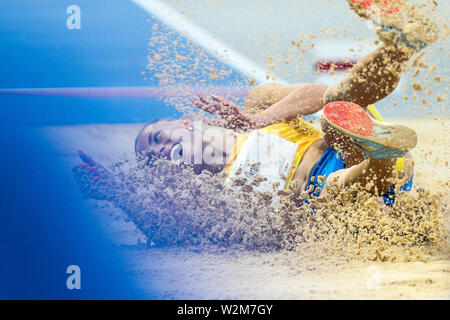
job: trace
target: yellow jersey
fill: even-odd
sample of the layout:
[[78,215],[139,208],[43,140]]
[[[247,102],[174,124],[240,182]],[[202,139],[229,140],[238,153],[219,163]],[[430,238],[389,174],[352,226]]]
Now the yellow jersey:
[[[237,166],[245,167],[244,162],[249,161],[248,158],[242,157],[242,153],[251,153],[252,147],[259,155],[272,154],[275,152],[264,153],[263,148],[270,150],[280,148],[277,153],[284,162],[280,163],[279,159],[267,159],[263,156],[249,157],[258,161],[258,165],[248,163],[251,168],[248,173],[249,176],[257,173],[264,177],[268,178],[269,182],[276,182],[277,178],[277,174],[282,173],[284,177],[283,182],[281,182],[280,188],[287,189],[292,181],[298,166],[306,150],[317,140],[323,137],[323,133],[301,118],[297,118],[292,120],[271,125],[261,129],[255,130],[259,137],[256,139],[251,139],[255,133],[247,134],[238,134],[233,152],[229,158],[223,172],[227,173],[226,182],[228,181],[233,172],[238,171]],[[263,171],[264,164],[266,164],[266,176]],[[273,167],[277,165],[280,166],[279,170]],[[241,156],[242,161],[238,160]]]

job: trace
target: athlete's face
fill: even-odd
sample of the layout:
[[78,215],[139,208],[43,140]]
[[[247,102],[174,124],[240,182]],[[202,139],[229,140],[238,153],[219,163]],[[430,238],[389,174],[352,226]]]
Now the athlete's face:
[[147,125],[140,133],[137,139],[136,146],[136,152],[139,154],[143,154],[152,157],[159,157],[168,159],[173,161],[180,162],[190,163],[196,151],[193,148],[193,139],[194,129],[191,121],[186,119],[180,120],[163,120]]
[[[205,133],[201,124],[194,124],[191,120],[183,118],[178,120],[163,120],[147,125],[140,133],[136,141],[136,153],[151,157],[165,158],[178,163],[184,163],[193,166],[195,171],[200,172],[205,169],[213,171],[217,162],[213,164],[208,161],[211,157],[205,156],[218,149],[216,146],[217,139]],[[207,130],[212,132],[214,136],[215,131]]]

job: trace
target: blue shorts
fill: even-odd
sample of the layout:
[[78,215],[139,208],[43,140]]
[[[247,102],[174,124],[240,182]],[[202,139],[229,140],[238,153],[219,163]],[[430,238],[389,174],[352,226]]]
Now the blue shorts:
[[[324,186],[329,175],[332,173],[345,168],[343,160],[341,154],[334,149],[330,147],[323,153],[320,159],[316,164],[311,172],[309,179],[306,185],[306,191],[311,185],[313,186],[312,190],[309,194],[310,197],[315,196],[315,197],[319,196],[324,187]],[[395,201],[395,188],[391,187],[382,197],[386,205],[392,206]],[[414,174],[409,181],[399,189],[405,191],[410,191],[412,187]],[[318,179],[319,176],[324,176],[325,178],[323,182],[319,184]],[[307,202],[306,198],[304,202]]]

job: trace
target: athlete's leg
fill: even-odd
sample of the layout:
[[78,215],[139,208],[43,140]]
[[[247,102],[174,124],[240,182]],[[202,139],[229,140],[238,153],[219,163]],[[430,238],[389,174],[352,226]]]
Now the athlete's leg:
[[405,46],[395,45],[387,46],[383,45],[370,54],[361,59],[351,70],[345,78],[336,84],[328,88],[324,95],[324,104],[335,101],[351,101],[361,106],[365,107],[378,101],[389,95],[395,89],[399,82],[403,71],[408,61],[415,52],[414,50]]
[[[336,172],[328,178],[331,183],[337,183],[341,186],[347,186],[351,184],[358,183],[369,192],[378,195],[385,193],[393,184],[393,178],[409,179],[412,174],[413,162],[409,156],[405,168],[402,172],[395,171],[396,159],[404,156],[417,144],[417,135],[412,129],[399,125],[378,122],[369,117],[364,109],[356,104],[345,102],[328,103],[323,110],[322,122],[324,129],[325,139],[329,145],[341,152],[346,168]],[[401,186],[408,181],[402,181]]]
[[350,101],[365,107],[389,95],[396,87],[406,64],[412,55],[438,39],[439,31],[438,26],[430,19],[418,12],[416,4],[408,4],[402,0],[377,1],[373,0],[348,0],[352,9],[359,15],[365,19],[378,18],[377,34],[383,42],[382,46],[358,62],[350,72],[342,81],[328,89],[324,97],[324,102],[341,101]]
[[266,110],[262,115],[267,114],[268,118],[287,119],[297,116],[316,112],[326,103],[334,101],[351,101],[365,107],[389,95],[395,88],[399,81],[404,67],[415,51],[405,46],[400,47],[395,45],[389,46],[383,45],[372,53],[360,60],[343,80],[331,87],[321,84],[299,84],[288,86],[273,83],[263,84],[250,90],[246,97],[243,107],[243,111],[249,113],[260,113]]

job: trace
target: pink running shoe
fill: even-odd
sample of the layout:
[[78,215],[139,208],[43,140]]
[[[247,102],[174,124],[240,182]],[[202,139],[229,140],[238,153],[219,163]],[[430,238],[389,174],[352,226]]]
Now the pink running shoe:
[[350,102],[339,101],[337,102],[328,103],[323,109],[322,117],[329,125],[346,136],[350,137],[361,150],[365,158],[398,158],[402,157],[417,144],[417,135],[415,131],[405,126],[380,122],[370,117],[366,111],[358,105]]

